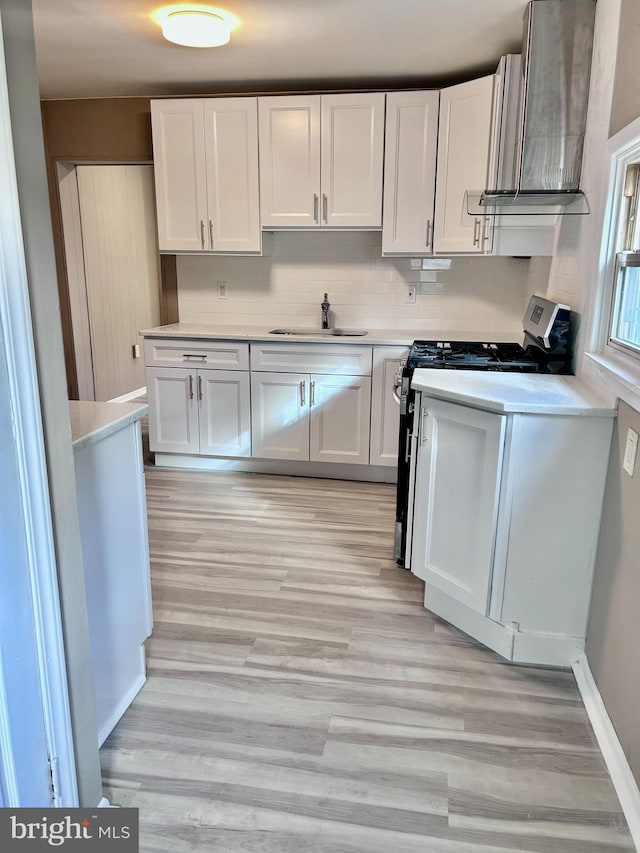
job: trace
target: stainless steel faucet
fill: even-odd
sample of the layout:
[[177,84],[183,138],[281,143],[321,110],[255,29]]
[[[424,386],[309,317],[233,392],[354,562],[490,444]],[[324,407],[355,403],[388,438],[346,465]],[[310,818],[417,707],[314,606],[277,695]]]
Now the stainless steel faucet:
[[328,294],[324,292],[324,298],[321,304],[322,318],[322,329],[329,329],[329,312],[330,304],[328,300]]

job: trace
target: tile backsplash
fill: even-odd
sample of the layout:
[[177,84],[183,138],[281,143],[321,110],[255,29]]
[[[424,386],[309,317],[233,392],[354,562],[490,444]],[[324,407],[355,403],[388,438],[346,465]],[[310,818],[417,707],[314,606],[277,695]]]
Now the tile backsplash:
[[[320,304],[326,291],[331,305],[331,326],[395,329],[519,331],[525,306],[531,292],[539,292],[548,279],[549,259],[482,258],[454,257],[449,270],[425,271],[413,268],[411,258],[381,258],[379,232],[281,232],[266,236],[271,254],[260,257],[177,256],[179,312],[180,322],[252,326],[320,326]],[[416,285],[416,304],[406,304],[408,286]],[[218,284],[224,283],[225,298],[218,298]]]

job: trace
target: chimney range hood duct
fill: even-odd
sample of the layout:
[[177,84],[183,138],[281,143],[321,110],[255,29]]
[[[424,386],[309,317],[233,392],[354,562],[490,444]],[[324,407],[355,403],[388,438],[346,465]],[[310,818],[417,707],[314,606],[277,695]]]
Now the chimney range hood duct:
[[[501,158],[510,167],[494,177],[495,185],[476,197],[479,213],[486,215],[515,215],[589,213],[588,204],[579,186],[587,112],[596,0],[530,0],[524,16],[523,59],[517,106],[509,105],[518,111],[515,137],[509,143],[515,146],[514,156]],[[508,120],[503,109],[502,122]]]

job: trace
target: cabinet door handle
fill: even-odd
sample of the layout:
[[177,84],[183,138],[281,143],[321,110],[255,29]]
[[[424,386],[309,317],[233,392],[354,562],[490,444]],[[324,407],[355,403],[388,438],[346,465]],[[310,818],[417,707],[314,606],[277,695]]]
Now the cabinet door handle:
[[189,374],[189,398],[192,400],[194,398],[193,383],[193,376]]
[[488,241],[490,236],[490,231],[489,233],[490,225],[490,221],[489,217],[484,217],[482,231],[482,237],[483,249],[484,247],[484,243]]
[[305,405],[305,387],[306,383],[305,380],[301,380],[299,384],[300,394],[300,405],[303,406]]
[[476,217],[474,219],[473,246],[479,247],[480,243],[480,230],[481,222],[480,218]]
[[431,248],[432,242],[432,224],[430,219],[427,220],[426,233],[426,248]]
[[200,226],[201,246],[203,251],[205,248],[205,236],[204,231],[205,225],[204,220],[200,220]]
[[427,437],[426,420],[428,413],[425,408],[421,408],[420,433],[420,443],[423,444],[427,441]]
[[310,407],[314,406],[315,402],[315,381],[311,381],[310,384],[310,401],[309,403]]
[[202,382],[202,376],[198,374],[198,399],[201,400],[203,399]]
[[209,219],[209,233],[210,247],[212,251],[214,247],[213,228],[213,223],[211,219]]
[[327,223],[328,219],[328,199],[327,195],[323,193],[323,219],[325,224]]
[[317,193],[314,196],[313,208],[314,212],[313,215],[315,223],[318,223],[319,209],[319,197]]

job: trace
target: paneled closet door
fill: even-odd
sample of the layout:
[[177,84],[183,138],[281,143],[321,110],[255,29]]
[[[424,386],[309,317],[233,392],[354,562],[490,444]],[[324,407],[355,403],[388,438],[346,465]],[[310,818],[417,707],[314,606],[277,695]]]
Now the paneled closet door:
[[153,171],[151,166],[115,166],[78,166],[77,171],[79,200],[95,394],[95,400],[105,401],[145,386],[144,359],[133,351],[135,345],[142,346],[139,330],[160,325],[160,280],[153,205]]

